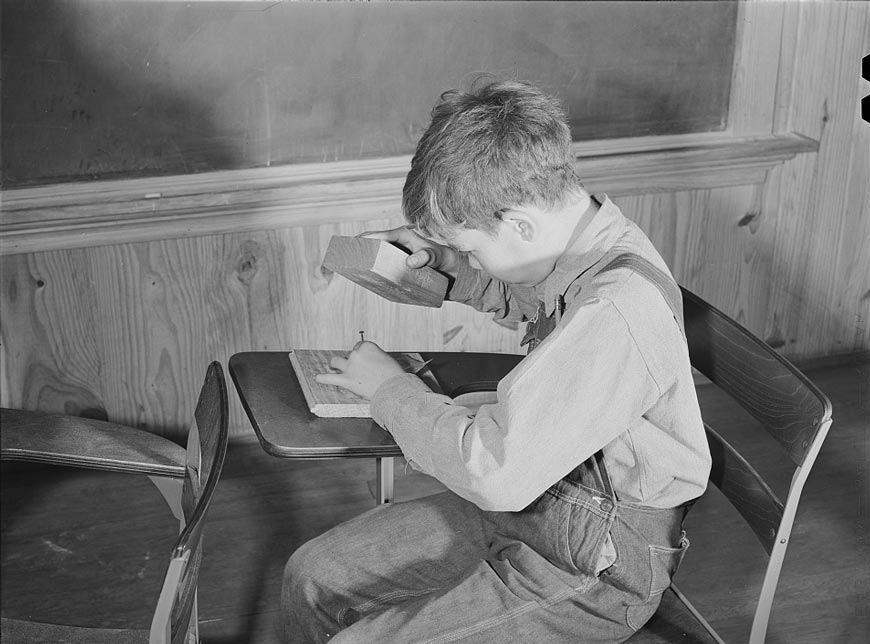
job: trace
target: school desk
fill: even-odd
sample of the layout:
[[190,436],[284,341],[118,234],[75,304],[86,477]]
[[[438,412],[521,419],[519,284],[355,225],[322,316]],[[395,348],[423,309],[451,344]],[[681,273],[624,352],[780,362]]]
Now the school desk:
[[[293,459],[315,459],[364,457],[375,458],[377,463],[376,497],[379,504],[393,500],[393,458],[403,454],[389,434],[371,419],[349,418],[324,418],[313,415],[309,410],[286,351],[269,352],[244,352],[233,355],[229,361],[229,372],[245,411],[264,451],[275,457]],[[506,354],[439,352],[420,352],[424,360],[431,360],[428,366],[437,387],[449,396],[472,396],[477,392],[492,391],[500,379],[524,356]]]

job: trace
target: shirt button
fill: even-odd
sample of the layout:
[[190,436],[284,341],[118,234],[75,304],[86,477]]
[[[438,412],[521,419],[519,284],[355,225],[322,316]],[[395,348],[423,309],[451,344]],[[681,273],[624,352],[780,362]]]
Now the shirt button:
[[605,512],[610,512],[613,508],[613,502],[608,499],[604,499],[601,503],[600,505],[601,509]]

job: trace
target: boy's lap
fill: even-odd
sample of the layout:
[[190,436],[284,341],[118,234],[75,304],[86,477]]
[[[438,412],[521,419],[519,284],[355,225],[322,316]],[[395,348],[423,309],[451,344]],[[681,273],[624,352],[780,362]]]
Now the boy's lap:
[[[356,591],[375,596],[383,592],[378,586],[391,583],[396,587],[405,587],[410,591],[416,588],[431,588],[448,582],[468,568],[470,564],[485,557],[486,545],[478,508],[449,491],[420,499],[377,507],[338,525],[300,547],[288,563],[286,575],[303,575],[335,589],[354,585]],[[372,587],[370,594],[365,591],[365,587]]]
[[611,596],[615,590],[593,580],[579,579],[557,568],[520,541],[494,551],[492,529],[482,510],[449,492],[407,502],[378,507],[339,525],[301,547],[299,554],[307,563],[288,564],[286,583],[298,574],[318,581],[344,609],[342,622],[350,627],[336,635],[334,642],[435,642],[558,641],[558,634],[565,633],[565,641],[574,641],[580,633],[591,641],[617,641],[631,634],[624,621],[624,598]]
[[[624,611],[617,609],[614,615],[602,614],[600,594],[611,592],[601,584],[594,584],[594,598],[555,580],[542,594],[539,580],[530,580],[523,574],[507,575],[505,566],[493,566],[487,561],[480,561],[450,585],[428,594],[374,607],[368,614],[358,613],[358,620],[336,636],[332,642],[362,644],[379,642],[426,644],[457,642],[472,644],[511,642],[576,642],[580,636],[584,642],[615,642],[629,636],[631,631],[620,618]],[[590,602],[600,605],[596,610],[589,610]]]

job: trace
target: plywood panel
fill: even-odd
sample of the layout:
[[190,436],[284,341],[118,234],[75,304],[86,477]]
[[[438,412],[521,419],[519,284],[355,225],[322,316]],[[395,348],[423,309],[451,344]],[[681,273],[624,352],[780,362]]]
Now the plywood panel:
[[819,154],[803,155],[784,165],[767,183],[768,196],[776,205],[777,228],[773,264],[784,267],[771,296],[776,310],[781,311],[780,328],[785,351],[811,355],[823,355],[865,348],[870,344],[870,229],[867,222],[870,215],[870,181],[870,126],[860,119],[860,97],[866,92],[859,75],[860,60],[870,49],[870,7],[865,3],[802,3],[797,7],[799,27],[795,66],[799,71],[794,80],[794,99],[790,105],[791,126],[820,140]]
[[189,401],[195,401],[201,378],[208,361],[202,350],[202,315],[205,290],[194,240],[151,244],[123,244],[93,250],[89,253],[97,285],[97,304],[101,313],[100,346],[103,363],[105,396],[119,405],[115,413],[123,422],[178,432],[182,432],[192,411]]
[[2,388],[0,392],[0,405],[16,408],[44,409],[106,419],[107,403],[100,391],[102,360],[97,332],[99,313],[91,271],[86,253],[76,251],[3,258],[0,267],[2,286],[0,290],[0,309],[2,313]]
[[[390,303],[343,279],[327,277],[319,268],[330,237],[400,225],[397,211],[349,222],[278,227],[272,229],[12,255],[0,258],[0,401],[3,405],[102,416],[176,437],[186,425],[206,364],[245,350],[283,350],[298,346],[339,349],[352,346],[361,331],[388,350],[518,351],[519,333],[493,324],[490,316],[447,301],[440,310]],[[771,173],[765,184],[619,196],[616,202],[649,234],[681,281],[793,358],[809,358],[870,348],[870,127],[859,119],[859,98],[867,91],[858,74],[859,58],[870,49],[870,8],[864,3],[797,3],[786,6],[787,23],[796,29],[789,46],[796,54],[794,82],[783,84],[775,110],[781,122],[790,122],[799,133],[822,140],[818,153],[802,154]],[[232,430],[235,435],[252,433],[236,397],[231,393]]]
[[[324,274],[319,267],[330,238],[398,225],[395,219],[192,238],[2,257],[3,364],[2,369],[2,405],[96,416],[146,428],[175,437],[183,435],[205,366],[214,358],[225,363],[234,352],[249,350],[287,350],[294,347],[349,349],[358,338],[358,330],[387,350],[473,350],[514,352],[519,343],[518,333],[492,324],[490,316],[450,302],[439,310],[397,304],[383,299],[342,278]],[[235,395],[231,396],[231,424],[235,433],[251,432]]]

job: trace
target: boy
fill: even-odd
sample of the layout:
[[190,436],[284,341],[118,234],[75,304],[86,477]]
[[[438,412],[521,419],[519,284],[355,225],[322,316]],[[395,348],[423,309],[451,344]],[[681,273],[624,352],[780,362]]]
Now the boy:
[[338,372],[317,378],[370,398],[373,418],[393,435],[411,465],[439,479],[451,491],[419,500],[375,508],[300,547],[286,565],[282,597],[286,634],[291,642],[417,643],[474,642],[617,642],[626,639],[653,614],[688,545],[680,526],[689,503],[704,491],[711,463],[681,328],[679,292],[665,264],[646,237],[605,197],[601,202],[585,191],[575,174],[570,132],[559,104],[529,84],[498,81],[468,93],[447,91],[432,111],[432,122],[419,142],[403,192],[403,210],[410,227],[370,234],[410,249],[409,267],[431,266],[454,278],[447,297],[490,312],[504,325],[527,321],[528,356],[498,384],[497,401],[473,411],[433,392],[417,377],[406,373],[377,346],[366,341],[332,365]]

